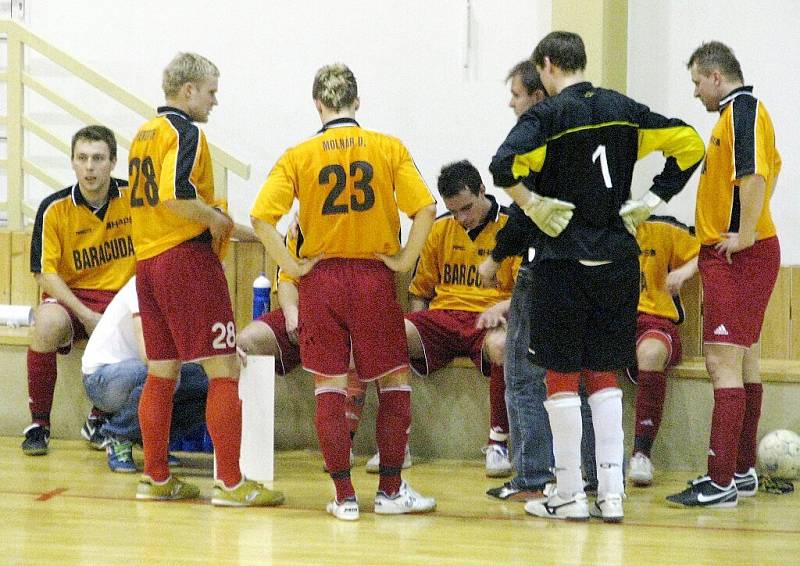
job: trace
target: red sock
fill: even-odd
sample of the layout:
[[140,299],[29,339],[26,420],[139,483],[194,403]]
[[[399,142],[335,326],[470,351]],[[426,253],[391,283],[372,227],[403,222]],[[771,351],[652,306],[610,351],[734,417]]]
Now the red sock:
[[738,447],[744,417],[746,401],[744,388],[722,388],[714,390],[714,405],[711,428],[710,445],[708,460],[708,471],[712,480],[719,485],[725,487],[730,484],[736,467]]
[[636,410],[634,453],[640,452],[650,458],[652,445],[659,429],[666,391],[666,376],[664,372],[654,371],[640,371],[638,377],[638,389],[635,402]]
[[172,400],[176,383],[174,379],[163,378],[148,374],[141,396],[138,410],[143,443],[144,461],[144,474],[159,482],[165,481],[170,475],[167,460],[172,409],[173,405]]
[[50,426],[50,416],[57,376],[57,360],[55,352],[41,353],[28,348],[27,357],[29,404],[29,408],[32,418],[32,422],[45,426]]
[[366,388],[367,384],[359,380],[357,372],[351,368],[348,373],[347,404],[346,416],[348,421],[348,427],[351,440],[354,438],[359,426],[364,405]]
[[376,422],[376,433],[378,448],[380,455],[380,469],[379,490],[389,495],[394,495],[399,491],[401,483],[401,471],[411,423],[411,398],[410,385],[405,387],[379,391],[379,404]]
[[335,485],[337,501],[342,501],[346,498],[355,496],[355,491],[350,477],[349,452],[351,444],[346,420],[347,397],[344,391],[324,389],[316,393],[316,408],[315,423],[320,446],[326,466]]
[[757,431],[760,418],[763,392],[763,387],[761,383],[745,383],[744,387],[746,399],[743,425],[739,441],[736,469],[737,473],[744,473],[756,465],[757,453]]
[[206,407],[206,421],[209,434],[213,442],[217,467],[217,478],[224,482],[226,487],[234,487],[241,481],[242,477],[239,465],[242,421],[241,412],[241,402],[238,396],[238,381],[227,377],[210,379]]
[[505,391],[504,366],[492,364],[490,368],[489,396],[490,398],[490,425],[491,435],[489,441],[490,444],[506,444],[509,429],[508,416],[505,399]]

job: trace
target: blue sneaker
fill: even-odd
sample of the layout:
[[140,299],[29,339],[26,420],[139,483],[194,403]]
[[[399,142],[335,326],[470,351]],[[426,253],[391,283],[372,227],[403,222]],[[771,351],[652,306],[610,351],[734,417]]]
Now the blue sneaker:
[[118,441],[111,438],[106,448],[108,461],[108,465],[112,472],[125,473],[133,473],[137,472],[137,468],[132,456],[132,443],[129,441]]

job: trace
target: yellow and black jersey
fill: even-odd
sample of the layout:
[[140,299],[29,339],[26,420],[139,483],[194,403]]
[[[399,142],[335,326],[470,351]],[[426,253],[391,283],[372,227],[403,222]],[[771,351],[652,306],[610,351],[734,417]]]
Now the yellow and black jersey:
[[135,272],[135,259],[134,246],[131,235],[131,216],[127,181],[111,178],[108,201],[101,208],[95,209],[83,197],[78,184],[61,190],[43,199],[37,211],[32,236],[30,256],[30,268],[32,273],[51,273],[59,275],[69,288],[118,291]]
[[183,111],[170,107],[159,107],[157,117],[142,125],[134,139],[129,152],[129,173],[131,210],[133,221],[133,237],[138,259],[146,259],[157,255],[183,242],[202,235],[211,241],[205,225],[191,221],[170,211],[163,203],[172,199],[200,199],[210,205],[214,205],[214,183],[211,157],[204,132]]
[[299,225],[305,239],[300,256],[309,257],[324,254],[329,257],[375,259],[374,253],[395,254],[400,248],[400,225],[398,209],[410,217],[435,201],[406,148],[396,138],[361,128],[355,120],[344,118],[329,121],[316,136],[286,151],[273,168],[260,190],[250,215],[273,225],[291,209],[295,197],[299,202]]
[[638,311],[666,318],[678,323],[683,322],[684,312],[679,295],[671,296],[666,287],[666,280],[669,272],[684,265],[699,254],[700,244],[689,227],[671,217],[661,216],[652,216],[638,227],[636,239],[641,249],[640,262],[640,292]]
[[491,254],[497,233],[508,221],[508,212],[498,205],[492,196],[486,195],[493,202],[485,224],[467,232],[449,212],[436,219],[420,255],[409,289],[411,294],[429,301],[429,309],[455,310],[482,312],[500,301],[510,298],[515,276],[520,263],[520,257],[510,257],[503,260],[497,272],[497,285],[483,283],[477,268]]
[[635,162],[657,149],[667,157],[664,169],[653,180],[652,191],[666,202],[682,189],[703,157],[703,142],[694,129],[677,119],[670,119],[650,111],[648,107],[614,91],[595,87],[587,81],[571,86],[533,106],[521,116],[493,158],[490,167],[496,186],[510,187],[533,175],[533,189],[541,195],[571,202],[576,206],[571,222],[559,236],[540,238],[537,259],[615,260],[636,255],[638,251],[635,240],[626,230],[618,212],[625,201],[631,198],[630,186]]
[[[299,251],[302,248],[304,240],[302,232],[298,229],[296,237],[290,234],[285,235],[284,242],[291,255],[295,258],[300,258]],[[276,263],[276,268],[273,280],[278,282],[278,284],[289,283],[297,287],[299,286],[299,279],[291,276],[283,270]]]
[[738,232],[740,217],[739,180],[747,175],[760,175],[765,179],[766,187],[762,210],[756,226],[758,240],[776,236],[776,230],[770,213],[770,202],[774,182],[781,168],[781,159],[775,144],[775,135],[771,119],[764,105],[752,95],[752,87],[746,86],[734,90],[720,102],[720,118],[712,130],[697,192],[696,211],[696,224],[697,236],[703,245],[710,245],[721,241],[723,232]]

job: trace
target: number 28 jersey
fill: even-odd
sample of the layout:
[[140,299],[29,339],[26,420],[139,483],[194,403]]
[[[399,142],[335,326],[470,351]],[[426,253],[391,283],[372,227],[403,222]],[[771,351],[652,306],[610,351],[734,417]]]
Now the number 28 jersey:
[[141,126],[129,149],[129,191],[131,200],[132,234],[138,260],[150,258],[204,233],[208,227],[200,223],[193,222],[172,212],[162,203],[172,199],[200,199],[209,204],[214,204],[214,183],[211,157],[204,132],[194,124],[186,113],[171,107],[159,107],[158,116]]
[[400,225],[398,209],[410,217],[435,201],[406,148],[396,138],[361,128],[355,120],[345,118],[329,121],[317,135],[286,151],[273,168],[262,186],[251,211],[251,216],[274,225],[284,215],[290,211],[295,197],[299,202],[299,225],[305,239],[299,256],[308,257],[324,254],[329,257],[375,259],[374,253],[393,254],[400,250]]

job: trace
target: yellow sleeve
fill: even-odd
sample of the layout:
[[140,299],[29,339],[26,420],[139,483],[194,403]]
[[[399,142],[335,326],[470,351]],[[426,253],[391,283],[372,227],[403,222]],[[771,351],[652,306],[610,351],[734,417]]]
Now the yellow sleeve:
[[398,141],[398,162],[395,172],[395,190],[398,208],[408,216],[412,217],[421,209],[436,202],[409,153],[407,149]]
[[61,237],[57,226],[61,219],[54,209],[45,215],[43,226],[43,246],[42,269],[41,273],[59,273],[59,267],[63,252]]
[[429,235],[424,246],[417,264],[414,275],[409,287],[409,292],[418,297],[429,300],[434,298],[436,287],[440,280],[439,263],[439,247],[440,233],[436,230],[432,230]]
[[292,165],[290,152],[287,151],[277,162],[262,185],[251,210],[250,216],[274,225],[291,209],[296,194],[297,176]]

